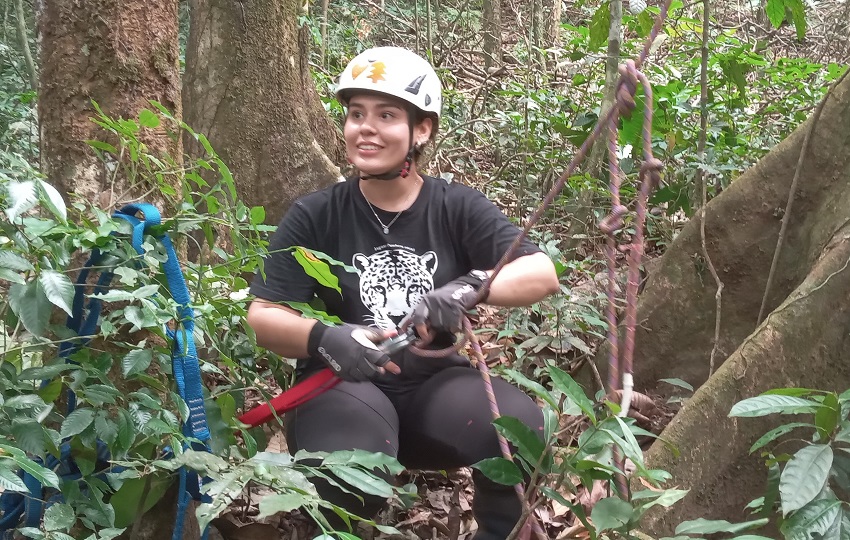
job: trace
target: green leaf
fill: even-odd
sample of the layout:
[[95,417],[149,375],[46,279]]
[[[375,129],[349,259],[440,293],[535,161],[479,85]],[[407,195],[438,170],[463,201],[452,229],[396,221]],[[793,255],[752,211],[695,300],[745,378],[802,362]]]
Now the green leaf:
[[23,451],[15,447],[0,443],[0,456],[7,457],[11,456],[16,465],[34,477],[43,485],[57,489],[59,489],[59,479],[56,473],[29,459]]
[[833,393],[829,393],[825,395],[820,407],[817,410],[815,414],[815,424],[822,440],[827,440],[831,438],[833,433],[838,426],[840,419],[840,407],[837,394]]
[[711,534],[723,532],[728,533],[736,533],[757,528],[765,525],[769,522],[768,518],[733,524],[725,520],[708,520],[700,517],[699,519],[682,522],[675,530],[675,534]]
[[132,376],[145,371],[149,366],[152,360],[153,355],[151,349],[135,349],[126,354],[122,360],[122,372],[125,378],[128,378]]
[[118,155],[118,150],[112,145],[102,141],[94,140],[85,140],[86,144],[98,150],[104,151],[110,153],[114,155]]
[[593,404],[587,396],[581,386],[571,377],[567,373],[553,365],[549,364],[547,367],[549,374],[556,388],[564,393],[571,401],[575,403],[590,420],[595,425],[596,419],[593,409]]
[[815,428],[814,425],[807,423],[788,423],[773,429],[766,433],[755,442],[749,450],[751,454],[774,440],[798,428],[805,427]]
[[768,0],[765,9],[768,18],[774,28],[778,28],[785,19],[785,0]]
[[293,255],[296,260],[302,267],[307,275],[314,278],[321,286],[334,289],[341,294],[341,289],[339,286],[338,278],[330,271],[329,265],[301,246],[296,246],[293,251]]
[[685,381],[681,379],[677,378],[664,378],[659,380],[659,382],[664,382],[693,392],[694,390],[693,386]]
[[35,336],[43,336],[49,322],[53,307],[36,280],[24,285],[13,284],[9,289],[10,304],[14,313],[18,316],[24,327]]
[[19,476],[8,469],[0,466],[0,488],[6,491],[10,491],[28,493],[29,489]]
[[546,450],[546,446],[541,437],[525,424],[516,418],[512,417],[504,416],[493,421],[497,430],[518,449],[520,455],[532,466],[541,462],[545,470],[548,459],[541,461],[541,458]]
[[616,497],[609,497],[601,500],[594,506],[591,512],[591,520],[598,531],[607,530],[622,530],[627,526],[634,516],[634,510],[629,503]]
[[489,479],[500,484],[507,485],[514,485],[523,481],[523,477],[517,465],[513,462],[501,457],[489,458],[480,461],[472,466],[482,472]]
[[35,421],[28,421],[23,423],[12,425],[11,432],[16,442],[16,446],[29,454],[40,456],[44,456],[46,445],[46,439],[43,426]]
[[63,438],[65,438],[82,433],[87,428],[91,425],[94,419],[94,410],[90,408],[81,408],[75,410],[66,417],[62,424],[60,433]]
[[778,395],[763,395],[746,399],[735,404],[729,414],[730,417],[758,417],[776,413],[787,414],[814,413],[819,406],[819,404],[813,401],[797,397]]
[[[355,464],[367,469],[380,469],[385,470],[393,475],[399,474],[405,469],[395,458],[379,452],[370,452],[362,450],[347,450],[345,451],[335,451],[324,457],[323,464],[328,465],[350,465]],[[266,452],[257,455],[266,455]]]
[[806,505],[785,520],[780,527],[780,530],[788,540],[816,538],[836,538],[832,537],[820,536],[828,531],[837,518],[840,518],[841,510],[841,501],[834,499],[819,499]]
[[33,265],[27,260],[21,256],[6,249],[0,251],[0,268],[4,268],[16,271],[23,272],[30,271],[34,269]]
[[787,464],[782,472],[780,479],[780,491],[782,512],[784,516],[807,505],[822,491],[828,477],[833,461],[833,451],[830,445],[811,445],[803,448],[796,453]]
[[39,274],[38,281],[50,302],[65,311],[68,315],[72,315],[72,306],[74,295],[74,286],[71,280],[65,274],[51,270],[44,270]]
[[588,50],[593,51],[598,50],[607,44],[610,26],[610,9],[609,2],[606,1],[601,4],[594,13],[591,19],[589,31],[590,31]]
[[62,373],[79,368],[77,365],[66,363],[60,363],[58,364],[52,364],[44,366],[29,368],[22,371],[18,376],[18,380],[40,380],[51,379]]
[[259,505],[259,518],[270,516],[280,512],[290,512],[300,507],[309,500],[302,495],[297,493],[286,493],[284,494],[273,494],[267,495],[260,500]]
[[850,540],[850,517],[847,510],[842,509],[827,531],[824,535],[824,538],[827,538],[839,540]]
[[4,280],[21,285],[26,284],[26,280],[23,276],[16,272],[8,269],[0,267],[0,280]]
[[69,530],[77,520],[73,509],[70,505],[62,503],[51,504],[45,511],[43,518],[43,524],[46,531],[56,531]]
[[784,0],[786,8],[789,8],[792,14],[792,20],[796,31],[797,39],[801,41],[805,38],[807,27],[807,23],[805,13],[805,9],[802,0]]
[[135,300],[136,296],[131,292],[122,290],[113,289],[102,293],[93,294],[91,295],[86,295],[91,298],[95,298],[105,302],[127,302]]
[[150,110],[146,109],[141,109],[138,116],[139,124],[144,127],[151,128],[157,128],[160,124],[160,120],[158,116]]
[[9,197],[8,206],[5,211],[10,221],[14,222],[22,215],[26,212],[35,207],[38,201],[37,189],[34,181],[27,181],[23,182],[10,182],[6,188]]
[[647,502],[639,505],[641,510],[644,511],[654,506],[658,506],[669,507],[684,498],[689,492],[689,490],[671,489],[667,489],[662,491],[657,491],[645,490],[634,493],[632,499],[635,503],[647,499],[651,499]]
[[393,493],[392,486],[382,479],[374,475],[362,470],[342,465],[332,465],[327,467],[338,479],[365,493],[384,498],[390,498]]
[[42,180],[38,180],[38,186],[44,197],[44,203],[50,212],[64,224],[67,220],[67,210],[65,202],[59,191],[52,185]]
[[265,220],[266,214],[264,206],[253,206],[250,211],[250,221],[252,225],[258,225],[262,224]]

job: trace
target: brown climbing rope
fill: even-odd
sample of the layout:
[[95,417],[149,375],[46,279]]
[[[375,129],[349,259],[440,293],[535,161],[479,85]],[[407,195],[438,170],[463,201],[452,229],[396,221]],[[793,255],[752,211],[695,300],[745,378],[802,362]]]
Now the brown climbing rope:
[[[651,134],[653,106],[651,85],[645,75],[639,71],[660,31],[669,10],[671,0],[665,0],[642,51],[637,60],[629,60],[619,68],[620,76],[616,93],[616,102],[597,124],[538,208],[527,220],[522,230],[495,267],[470,308],[486,298],[490,283],[513,257],[522,241],[551,205],[604,129],[608,129],[609,173],[612,202],[612,211],[598,226],[608,236],[606,250],[608,281],[608,307],[606,312],[609,347],[609,396],[620,398],[621,416],[627,416],[634,396],[632,375],[637,296],[641,261],[644,250],[644,228],[649,192],[660,183],[660,174],[663,164],[652,155]],[[616,155],[618,118],[628,116],[635,107],[635,96],[638,83],[642,85],[644,92],[644,117],[642,134],[643,160],[639,173],[640,187],[635,212],[635,233],[630,243],[618,246],[616,236],[629,209],[621,203],[619,191],[623,177]],[[463,323],[465,339],[447,349],[431,350],[425,348],[430,340],[417,342],[410,347],[413,353],[426,357],[440,357],[455,353],[467,342],[472,344],[473,360],[483,378],[494,421],[501,417],[494,393],[487,364],[468,318],[464,317]],[[620,356],[616,300],[616,255],[618,250],[627,252],[628,276],[626,295],[624,351]],[[540,538],[547,538],[541,526],[528,511],[528,504],[521,482],[515,488],[533,532]],[[628,491],[620,458],[620,474],[617,481],[621,497],[628,498]],[[507,440],[498,432],[499,447],[505,459],[512,460]],[[639,395],[639,401],[643,403],[648,398]]]

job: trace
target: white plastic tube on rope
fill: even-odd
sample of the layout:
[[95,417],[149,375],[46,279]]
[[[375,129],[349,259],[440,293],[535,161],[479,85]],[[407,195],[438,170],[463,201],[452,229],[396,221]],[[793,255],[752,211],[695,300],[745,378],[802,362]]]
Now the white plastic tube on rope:
[[621,417],[626,417],[630,409],[633,394],[634,382],[632,373],[624,373],[622,380],[622,395],[620,405],[621,409],[617,416]]

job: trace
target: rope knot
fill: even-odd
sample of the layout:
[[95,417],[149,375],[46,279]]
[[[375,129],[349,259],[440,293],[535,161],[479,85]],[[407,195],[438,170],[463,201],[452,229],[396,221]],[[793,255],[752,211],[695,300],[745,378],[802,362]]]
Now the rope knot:
[[640,176],[645,177],[649,175],[650,186],[654,188],[660,185],[661,181],[661,172],[663,169],[663,162],[659,159],[652,156],[646,159],[645,159],[640,168]]
[[608,235],[612,235],[617,231],[623,227],[623,218],[628,211],[627,207],[623,205],[615,205],[612,209],[611,213],[600,221],[599,227],[602,232]]
[[617,104],[620,115],[626,117],[630,117],[631,113],[636,107],[635,98],[638,82],[638,73],[633,60],[629,60],[624,64],[619,66],[618,69],[620,79],[617,91]]

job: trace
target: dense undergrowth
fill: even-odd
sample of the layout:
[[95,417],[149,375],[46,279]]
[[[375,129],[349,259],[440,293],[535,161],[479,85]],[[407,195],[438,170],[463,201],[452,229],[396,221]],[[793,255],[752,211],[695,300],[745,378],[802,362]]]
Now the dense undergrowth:
[[[91,145],[105,159],[132,147],[134,173],[156,179],[175,160],[151,159],[136,134],[164,122],[205,142],[207,155],[183,165],[180,202],[162,229],[203,257],[186,263],[185,271],[198,321],[195,338],[201,348],[213,453],[180,450],[192,442],[179,430],[186,406],[173,390],[166,327],[178,311],[159,274],[163,249],[150,238],[144,257],[130,249],[122,225],[85,201],[65,200],[40,177],[36,95],[28,86],[20,46],[7,41],[1,51],[7,61],[0,70],[0,285],[0,485],[9,493],[26,489],[16,471],[22,467],[63,498],[48,509],[39,527],[22,531],[31,538],[111,538],[137,519],[143,494],[159,494],[181,464],[210,475],[212,500],[200,512],[206,522],[218,515],[251,484],[266,486],[270,494],[259,506],[260,517],[299,507],[314,515],[322,504],[307,480],[324,472],[295,457],[266,451],[265,431],[246,431],[236,421],[237,411],[290,382],[291,362],[260,351],[244,319],[248,302],[246,277],[257,270],[266,248],[262,208],[248,208],[235,198],[230,172],[201,135],[155,106],[135,119],[98,118],[120,146]],[[482,68],[479,9],[468,2],[442,2],[429,15],[406,3],[337,2],[330,5],[325,36],[318,15],[303,20],[313,30],[315,78],[328,112],[339,120],[343,110],[331,97],[334,77],[355,53],[374,44],[406,45],[433,59],[446,86],[444,117],[430,167],[432,174],[479,187],[519,223],[533,210],[594,127],[602,100],[608,4],[574,4],[564,12],[557,39],[547,44],[517,31],[529,17],[520,4],[505,2],[503,66],[491,73]],[[508,419],[498,427],[520,449],[518,463],[499,459],[480,466],[509,483],[536,469],[536,493],[569,509],[568,518],[550,523],[554,534],[570,523],[583,525],[589,536],[627,534],[650,506],[674,503],[681,491],[644,491],[631,504],[612,497],[592,508],[582,505],[577,493],[598,481],[608,485],[617,474],[610,448],[619,446],[648,484],[664,479],[666,473],[643,468],[638,439],[653,434],[588,398],[566,373],[593,354],[605,331],[598,288],[601,237],[593,225],[606,214],[607,178],[578,171],[531,235],[557,263],[564,292],[524,310],[505,312],[482,309],[478,315],[491,345],[505,360],[502,372],[539,398],[547,410],[547,439],[543,444]],[[721,191],[807,117],[829,84],[842,73],[840,49],[814,58],[802,43],[770,42],[771,35],[795,35],[788,25],[771,34],[752,25],[732,27],[733,11],[722,12],[709,42],[709,116],[705,157],[698,156],[701,24],[699,6],[676,3],[645,69],[654,89],[653,153],[665,163],[664,180],[652,196],[648,234],[651,251],[660,252],[700,203],[695,179],[700,171],[709,179],[709,197]],[[111,290],[98,298],[111,306],[91,344],[74,352],[67,363],[57,356],[60,344],[74,339],[63,327],[63,312],[71,313],[74,289],[71,279],[94,249],[113,254],[103,269],[116,273]],[[376,465],[398,473],[398,463],[378,456],[350,453],[327,457],[323,465],[353,485],[396,500],[396,508],[409,510],[414,503],[409,486],[398,490],[367,471]],[[623,196],[631,200],[636,179],[641,98],[636,112],[620,129],[620,161],[627,178]],[[625,17],[624,58],[637,56],[658,8]],[[60,453],[64,443],[72,450],[82,479],[62,479],[37,461]],[[695,524],[687,534],[737,530],[733,526]],[[104,444],[119,469],[105,469],[98,449]],[[77,409],[68,414],[62,406],[68,389],[77,395]],[[584,418],[580,434],[563,425],[571,416]],[[215,240],[224,232],[228,239],[226,251]],[[165,446],[178,455],[163,460]],[[433,32],[422,27],[428,15]]]

